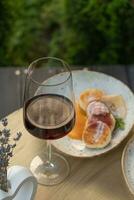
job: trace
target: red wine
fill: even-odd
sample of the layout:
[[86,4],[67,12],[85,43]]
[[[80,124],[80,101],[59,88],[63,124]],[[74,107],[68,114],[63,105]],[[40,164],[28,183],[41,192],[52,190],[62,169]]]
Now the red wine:
[[30,133],[34,136],[43,139],[56,139],[60,138],[64,136],[71,131],[74,125],[75,121],[75,114],[74,107],[72,103],[69,99],[65,97],[60,95],[50,94],[43,94],[32,98],[25,103],[24,110],[24,124],[29,133]]

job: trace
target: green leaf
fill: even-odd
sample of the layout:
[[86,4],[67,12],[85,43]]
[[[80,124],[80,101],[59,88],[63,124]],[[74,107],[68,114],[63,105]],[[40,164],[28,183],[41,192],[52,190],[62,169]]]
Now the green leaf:
[[115,130],[120,129],[124,130],[125,126],[125,123],[123,119],[121,118],[115,118],[116,122],[115,126]]

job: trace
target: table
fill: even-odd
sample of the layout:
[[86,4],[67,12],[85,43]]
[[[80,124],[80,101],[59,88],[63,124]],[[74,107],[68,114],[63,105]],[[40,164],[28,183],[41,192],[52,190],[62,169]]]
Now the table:
[[[122,175],[121,166],[121,157],[123,149],[127,141],[134,131],[132,130],[128,138],[125,139],[121,145],[112,151],[102,156],[93,158],[82,159],[65,156],[69,162],[71,166],[71,172],[69,177],[62,183],[58,185],[50,187],[42,186],[39,185],[35,200],[82,200],[80,199],[87,200],[132,200],[133,197],[128,190]],[[15,133],[20,130],[23,134],[23,136],[17,147],[15,151],[15,155],[12,160],[11,165],[23,165],[28,167],[32,159],[35,155],[43,150],[43,148],[45,152],[45,142],[35,138],[29,134],[28,134],[23,125],[22,114],[22,108],[13,113],[8,116],[9,124],[12,133]],[[106,73],[110,74],[120,79],[134,89],[134,85],[132,73],[134,72],[133,67],[127,68],[124,66],[114,66],[106,67],[89,67],[90,70],[102,71]],[[16,82],[20,85],[18,91],[20,95],[23,90],[24,74],[21,76],[16,76]],[[7,89],[13,87],[10,92],[11,98],[16,91],[14,87],[8,83]],[[15,82],[14,75],[8,79],[6,79]],[[4,90],[3,98],[7,91]],[[5,90],[4,84],[0,84]],[[6,112],[10,112],[7,109]],[[0,70],[0,75],[2,74]]]
[[[49,187],[39,185],[35,200],[83,200],[133,200],[133,196],[129,192],[124,180],[121,169],[121,157],[123,149],[128,139],[134,133],[134,129],[130,134],[120,146],[108,153],[104,155],[99,157],[83,159],[70,157],[69,156],[65,156],[69,162],[71,166],[71,172],[68,178],[62,183],[58,185]],[[21,109],[8,116],[9,126],[13,134],[14,132],[21,131],[23,135],[15,151],[15,154],[12,160],[11,165],[22,165],[28,167],[33,157],[44,150],[45,152],[45,142],[41,140],[35,138],[29,134],[27,132],[24,127],[22,117],[22,109]]]

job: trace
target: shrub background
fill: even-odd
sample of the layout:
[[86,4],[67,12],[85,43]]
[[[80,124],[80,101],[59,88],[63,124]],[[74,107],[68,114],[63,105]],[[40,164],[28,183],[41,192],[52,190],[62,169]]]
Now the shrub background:
[[71,64],[83,65],[100,64],[134,64],[134,10],[133,3],[129,0],[67,0],[29,0],[25,1],[11,0],[1,0],[0,3],[0,66],[23,66],[35,59],[42,56],[56,56],[64,59]]

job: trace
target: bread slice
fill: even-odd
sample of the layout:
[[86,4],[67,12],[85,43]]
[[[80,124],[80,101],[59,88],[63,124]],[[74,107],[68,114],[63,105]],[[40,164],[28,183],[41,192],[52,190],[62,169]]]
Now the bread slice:
[[110,112],[108,108],[103,102],[98,101],[94,101],[90,103],[89,103],[86,110],[87,114],[87,116],[96,115],[105,115],[109,113]]
[[84,142],[88,148],[103,148],[109,144],[111,140],[111,131],[107,124],[101,121],[98,121],[93,123],[89,123],[88,119],[87,121],[83,132],[82,138]]
[[112,133],[115,127],[115,123],[116,123],[114,116],[110,113],[107,114],[103,115],[93,115],[87,119],[90,121],[88,122],[93,123],[99,121],[101,121],[108,125],[108,126],[110,129]]
[[102,96],[101,101],[105,103],[114,116],[120,117],[120,118],[124,119],[126,117],[127,109],[126,104],[122,96],[120,95],[104,95],[106,96]]
[[105,94],[102,90],[96,89],[90,89],[83,91],[80,95],[79,100],[79,104],[82,110],[86,112],[86,109],[89,103],[96,100],[100,100],[103,95],[105,95]]
[[105,123],[110,127],[111,131],[113,131],[115,126],[115,119],[111,112],[110,112],[108,108],[103,102],[98,101],[94,101],[90,103],[89,104],[87,107],[87,115],[90,122],[91,123],[99,121],[101,121]]

